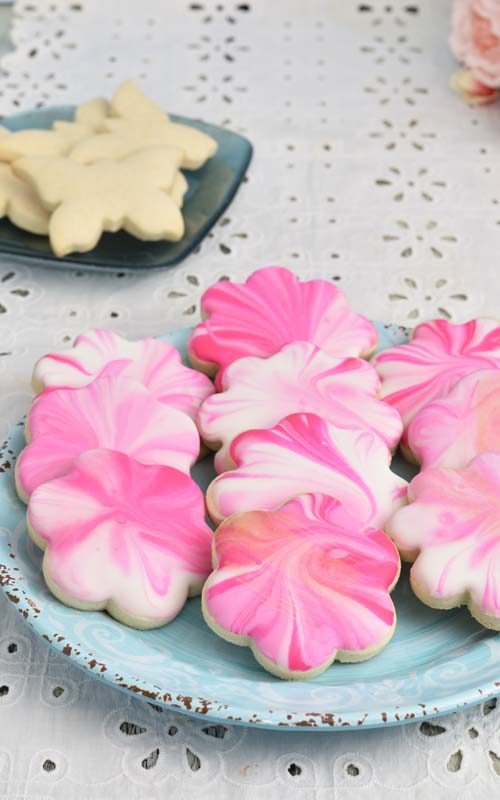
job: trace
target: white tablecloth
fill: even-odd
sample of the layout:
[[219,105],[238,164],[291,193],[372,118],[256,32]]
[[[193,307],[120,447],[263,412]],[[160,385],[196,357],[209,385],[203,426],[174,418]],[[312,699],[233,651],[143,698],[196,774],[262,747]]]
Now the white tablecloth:
[[[45,269],[4,258],[0,261],[0,434],[2,438],[28,407],[31,364],[42,353],[70,342],[81,329],[105,325],[131,337],[156,334],[191,324],[197,318],[200,293],[222,275],[240,279],[259,266],[276,262],[291,266],[301,277],[332,277],[348,294],[356,309],[374,318],[411,324],[438,314],[458,321],[478,314],[500,316],[500,283],[497,278],[500,243],[500,105],[473,111],[447,89],[448,75],[456,68],[447,46],[450,4],[447,0],[255,0],[251,2],[156,0],[20,0],[14,9],[13,52],[4,57],[0,96],[1,114],[44,104],[71,103],[111,92],[124,78],[137,77],[144,89],[168,109],[242,131],[256,146],[249,176],[227,213],[195,254],[173,270],[151,274],[93,274]],[[427,724],[387,730],[316,734],[264,732],[239,728],[220,729],[156,709],[96,682],[44,647],[0,598],[2,614],[0,649],[0,792],[4,798],[112,800],[116,798],[316,798],[444,798],[468,800],[493,797],[500,789],[500,711],[492,703]]]

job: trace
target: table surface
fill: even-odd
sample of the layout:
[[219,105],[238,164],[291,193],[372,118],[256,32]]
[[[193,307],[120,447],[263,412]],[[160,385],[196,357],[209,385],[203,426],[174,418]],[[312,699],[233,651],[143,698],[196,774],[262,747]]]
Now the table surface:
[[[120,0],[106,4],[96,0],[23,0],[16,4],[11,24],[12,52],[6,35],[12,11],[0,6],[0,55],[4,53],[0,111],[4,115],[39,105],[72,103],[110,92],[124,79],[135,76],[147,92],[168,109],[239,130],[253,141],[256,151],[249,177],[224,217],[195,254],[171,271],[148,275],[63,272],[5,258],[0,261],[0,436],[4,437],[27,409],[30,399],[29,376],[36,357],[69,343],[80,330],[105,325],[133,338],[187,326],[197,319],[201,292],[220,277],[240,279],[266,263],[286,263],[302,277],[330,277],[347,292],[354,308],[374,318],[409,325],[436,315],[459,321],[477,315],[499,316],[500,296],[497,261],[500,242],[500,106],[471,110],[449,91],[446,81],[456,66],[447,48],[450,7],[448,0],[343,0],[257,0],[253,2],[186,1]],[[500,713],[494,701],[427,724],[378,731],[314,734],[288,734],[212,726],[160,710],[98,683],[41,644],[0,598],[0,797],[94,799],[184,797],[329,798],[489,798],[500,785]]]

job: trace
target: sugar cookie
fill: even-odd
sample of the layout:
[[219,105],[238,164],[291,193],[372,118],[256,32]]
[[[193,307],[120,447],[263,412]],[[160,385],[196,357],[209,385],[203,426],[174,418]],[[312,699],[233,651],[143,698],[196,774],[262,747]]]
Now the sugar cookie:
[[78,336],[71,349],[46,355],[37,361],[33,369],[32,384],[36,394],[48,388],[76,388],[87,385],[99,377],[117,375],[133,379],[144,385],[152,396],[164,404],[182,411],[194,419],[201,404],[214,390],[213,384],[206,376],[182,364],[179,352],[169,343],[150,338],[137,341],[129,341],[109,330],[96,329]]
[[417,462],[421,464],[422,468],[437,467],[464,468],[475,456],[487,451],[500,452],[500,370],[480,370],[461,379],[445,397],[439,398],[420,409],[412,420],[408,428],[408,448]]
[[131,379],[120,376],[101,377],[89,385],[76,389],[61,389],[43,393],[35,398],[26,422],[26,438],[29,443],[19,455],[16,465],[16,484],[19,496],[25,502],[37,486],[67,473],[80,453],[93,449],[107,448],[126,453],[142,463],[165,465],[187,472],[199,456],[199,437],[194,423],[186,414],[164,405],[155,399],[144,386]]
[[136,628],[153,628],[167,623],[180,612],[188,596],[198,594],[210,569],[211,531],[204,519],[205,512],[202,492],[189,476],[169,467],[144,465],[122,453],[106,450],[94,450],[84,454],[76,461],[68,474],[39,486],[31,496],[27,516],[28,529],[32,539],[44,550],[43,571],[49,590],[66,605],[83,610],[106,610],[119,621]]
[[500,322],[490,319],[479,319],[460,324],[456,324],[440,319],[424,323],[415,328],[411,342],[388,349],[377,355],[373,362],[382,380],[382,397],[396,407],[403,419],[405,430],[402,441],[403,445],[407,446],[407,426],[420,408],[429,402],[445,395],[460,379],[477,370],[500,367]]
[[0,164],[0,217],[8,217],[10,221],[18,227],[35,234],[47,234],[49,225],[49,214],[40,202],[33,188],[14,174],[9,164]]
[[[192,365],[211,375],[240,358],[251,355],[265,358],[277,352],[285,345],[297,340],[310,341],[334,357],[369,356],[375,347],[377,339],[376,330],[370,321],[350,310],[344,293],[331,283],[323,280],[300,282],[290,270],[280,267],[268,267],[256,271],[242,284],[225,281],[210,287],[201,298],[201,311],[205,321],[196,326],[189,343],[189,355]],[[220,388],[220,377],[216,383]]]
[[334,499],[317,494],[296,497],[274,511],[252,511],[232,516],[221,524],[214,537],[214,569],[203,588],[202,605],[205,621],[220,636],[235,644],[251,647],[254,656],[265,669],[283,679],[301,679],[315,677],[335,661],[363,661],[373,656],[387,644],[395,629],[396,613],[389,593],[398,580],[400,565],[397,549],[382,531],[362,525]]
[[390,450],[375,433],[340,429],[312,414],[292,414],[269,430],[254,430],[241,434],[231,443],[230,454],[236,468],[217,477],[207,489],[207,505],[210,516],[216,524],[232,514],[252,510],[271,510],[289,498],[302,493],[317,492],[334,497],[362,522],[381,527],[394,509],[405,502],[407,482],[390,471]]
[[220,448],[215,457],[215,465],[218,473],[230,468],[229,447],[235,437],[246,430],[270,428],[286,416],[300,412],[311,412],[341,428],[370,430],[378,434],[391,449],[396,447],[402,432],[402,421],[397,411],[391,405],[375,399],[381,385],[376,372],[366,361],[356,358],[336,359],[310,342],[293,342],[267,359],[248,357],[235,361],[224,370],[221,378],[222,392],[208,398],[203,404],[198,415],[198,428],[205,443],[213,449]]
[[403,558],[414,562],[410,574],[412,588],[422,602],[434,608],[447,609],[466,604],[474,618],[487,627],[500,631],[500,453],[486,453],[476,457],[465,469],[430,468],[423,471],[411,482],[408,492],[409,505],[397,511],[385,528],[395,542]]
[[94,130],[98,130],[103,121],[110,114],[110,105],[105,98],[97,97],[78,106],[75,112],[75,122],[89,126]]
[[117,161],[105,160],[89,166],[79,164],[69,158],[24,158],[14,163],[14,171],[20,177],[29,181],[48,210],[52,211],[49,227],[51,245],[56,255],[63,256],[74,251],[86,252],[96,245],[104,231],[115,231],[122,229],[142,240],[179,240],[184,232],[184,221],[177,205],[166,191],[172,186],[180,161],[180,152],[172,149],[150,148]]
[[168,121],[168,114],[159,106],[147,97],[133,80],[126,80],[115,92],[109,105],[109,116],[129,118],[135,119],[139,118],[158,119],[162,121]]
[[24,157],[40,156],[51,157],[65,156],[81,139],[87,138],[94,132],[88,125],[72,122],[58,121],[53,130],[39,129],[27,129],[11,132],[0,137],[0,161],[11,162]]

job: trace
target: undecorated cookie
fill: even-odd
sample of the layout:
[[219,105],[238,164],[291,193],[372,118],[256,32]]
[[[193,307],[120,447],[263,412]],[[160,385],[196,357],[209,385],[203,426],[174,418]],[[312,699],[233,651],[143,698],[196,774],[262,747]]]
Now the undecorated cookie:
[[118,88],[112,98],[109,108],[109,116],[135,119],[140,118],[154,119],[162,121],[169,121],[168,114],[159,106],[145,95],[136,83],[132,80],[127,80]]
[[48,233],[49,225],[49,214],[42,205],[33,188],[14,174],[9,164],[0,164],[0,217],[6,216],[16,226],[32,233],[43,235]]
[[114,375],[134,379],[146,387],[151,395],[162,403],[182,411],[194,419],[201,404],[214,390],[213,384],[205,375],[182,364],[181,357],[175,346],[158,339],[148,338],[136,341],[128,341],[112,331],[96,329],[78,336],[71,349],[45,355],[35,363],[31,383],[36,393],[47,389],[76,388],[88,385],[97,378]]
[[423,471],[412,480],[408,492],[409,505],[397,511],[387,525],[386,530],[395,542],[403,559],[414,562],[410,572],[411,587],[422,602],[434,608],[448,609],[467,604],[472,616],[486,627],[500,631],[500,453],[486,453],[475,457],[466,469],[431,468]]
[[40,129],[27,129],[16,131],[0,136],[0,161],[12,162],[23,157],[39,156],[50,157],[64,156],[82,139],[88,138],[93,132],[92,128],[87,125],[74,122],[59,121],[54,124],[54,129],[50,130]]
[[213,548],[214,568],[203,589],[202,604],[204,618],[215,633],[232,643],[251,647],[254,656],[265,669],[283,679],[313,678],[335,661],[363,661],[375,655],[388,643],[395,629],[396,613],[389,593],[398,580],[400,565],[397,549],[382,531],[362,525],[334,499],[318,494],[298,496],[273,511],[251,511],[235,515],[224,521],[216,531]]
[[119,375],[98,378],[92,383],[79,389],[60,389],[42,393],[36,397],[28,414],[25,428],[27,445],[17,459],[15,477],[19,496],[25,502],[37,486],[67,473],[78,456],[91,449],[107,448],[126,453],[142,463],[171,466],[187,473],[199,455],[199,437],[194,423],[186,414],[159,402],[137,381]]
[[28,530],[35,543],[44,550],[43,573],[49,590],[65,604],[81,610],[105,610],[119,621],[136,628],[147,629],[164,625],[180,612],[189,596],[199,594],[211,567],[210,553],[212,533],[205,521],[203,493],[189,476],[170,467],[144,465],[122,453],[108,450],[94,450],[84,454],[76,461],[67,475],[39,486],[31,496],[27,516]]
[[46,208],[52,212],[49,225],[50,242],[55,254],[61,257],[74,251],[85,252],[95,247],[104,231],[116,232],[121,229],[142,240],[179,240],[184,232],[184,221],[178,206],[167,192],[172,186],[179,166],[181,153],[177,150],[164,148],[149,148],[120,160],[104,160],[89,166],[81,165],[69,158],[46,158],[38,157],[24,158],[15,162],[14,170],[17,175],[31,183]]

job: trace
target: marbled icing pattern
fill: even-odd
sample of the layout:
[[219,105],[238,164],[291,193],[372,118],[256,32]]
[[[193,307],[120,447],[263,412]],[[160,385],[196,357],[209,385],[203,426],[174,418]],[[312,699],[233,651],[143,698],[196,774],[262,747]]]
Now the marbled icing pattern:
[[397,511],[385,527],[406,560],[415,560],[411,570],[412,588],[424,603],[439,608],[448,608],[467,603],[474,617],[487,626],[500,630],[500,453],[486,453],[478,456],[464,469],[431,468],[423,471],[412,480],[408,492],[409,505]]
[[399,411],[406,427],[402,443],[407,444],[406,428],[419,409],[429,402],[443,396],[463,377],[479,369],[500,368],[500,323],[491,319],[479,319],[460,324],[456,324],[440,319],[419,325],[415,330],[410,343],[385,350],[376,357],[373,362],[382,380],[382,397]]
[[395,546],[382,531],[361,525],[337,501],[323,495],[314,494],[296,497],[275,511],[251,511],[233,516],[221,524],[215,535],[215,570],[208,579],[203,590],[203,610],[206,621],[219,635],[236,643],[250,645],[258,661],[272,673],[285,678],[304,678],[319,674],[335,659],[351,661],[365,660],[380,650],[388,641],[394,630],[396,615],[389,593],[399,574],[399,557]]
[[234,440],[229,453],[237,468],[216,477],[207,490],[207,504],[210,516],[216,524],[232,514],[253,510],[271,510],[293,496],[304,493],[317,492],[336,498],[361,522],[381,526],[396,507],[405,502],[407,482],[390,471],[390,451],[379,436],[371,432],[345,430],[337,428],[313,414],[291,414],[270,430],[254,430],[243,433]]
[[62,389],[40,394],[34,401],[26,422],[26,438],[30,443],[20,454],[16,467],[17,486],[21,499],[25,500],[38,485],[66,473],[76,457],[88,450],[102,448],[117,450],[132,456],[142,463],[168,465],[187,473],[199,455],[199,436],[194,422],[182,412],[164,405],[155,399],[144,386],[133,380],[118,375],[96,379],[93,383],[78,389]]
[[445,397],[436,400],[426,405],[416,415],[408,427],[408,448],[423,468],[438,467],[463,468],[476,456],[484,452],[500,452],[500,370],[480,370],[461,379]]
[[205,510],[202,492],[189,476],[171,467],[144,465],[122,453],[109,450],[94,450],[81,455],[66,475],[39,486],[32,494],[28,508],[28,527],[35,542],[45,550],[43,565],[44,575],[51,591],[65,603],[80,608],[94,610],[106,608],[112,616],[128,624],[142,628],[155,627],[166,623],[180,612],[188,595],[198,594],[211,567],[211,550],[212,532],[204,520]]
[[223,391],[208,398],[201,407],[197,420],[200,433],[205,442],[212,448],[222,445],[215,457],[215,466],[218,473],[231,468],[229,446],[236,436],[247,430],[270,428],[286,416],[300,412],[311,412],[341,428],[371,430],[378,434],[391,449],[396,446],[402,434],[402,422],[398,412],[391,405],[375,399],[381,385],[376,372],[366,361],[356,358],[337,359],[308,342],[295,342],[283,347],[280,352],[266,359],[251,357],[240,359],[224,369],[221,380]]
[[144,385],[157,400],[186,413],[194,418],[202,401],[214,391],[213,384],[205,375],[182,364],[180,354],[174,346],[166,342],[151,338],[131,342],[108,330],[96,329],[80,335],[76,338],[72,349],[46,355],[35,364],[32,381],[36,393],[48,388],[76,388],[87,385],[96,378],[111,375],[120,375],[136,380]]
[[243,285],[229,281],[221,282],[209,288],[202,297],[201,308],[205,321],[197,325],[189,340],[189,351],[192,362],[211,375],[242,357],[249,356],[267,357],[279,351],[285,344],[299,340],[310,341],[334,357],[361,356],[369,355],[375,347],[377,339],[376,330],[370,321],[350,310],[345,294],[330,282],[322,280],[300,282],[290,270],[280,267],[267,267],[254,272]]

